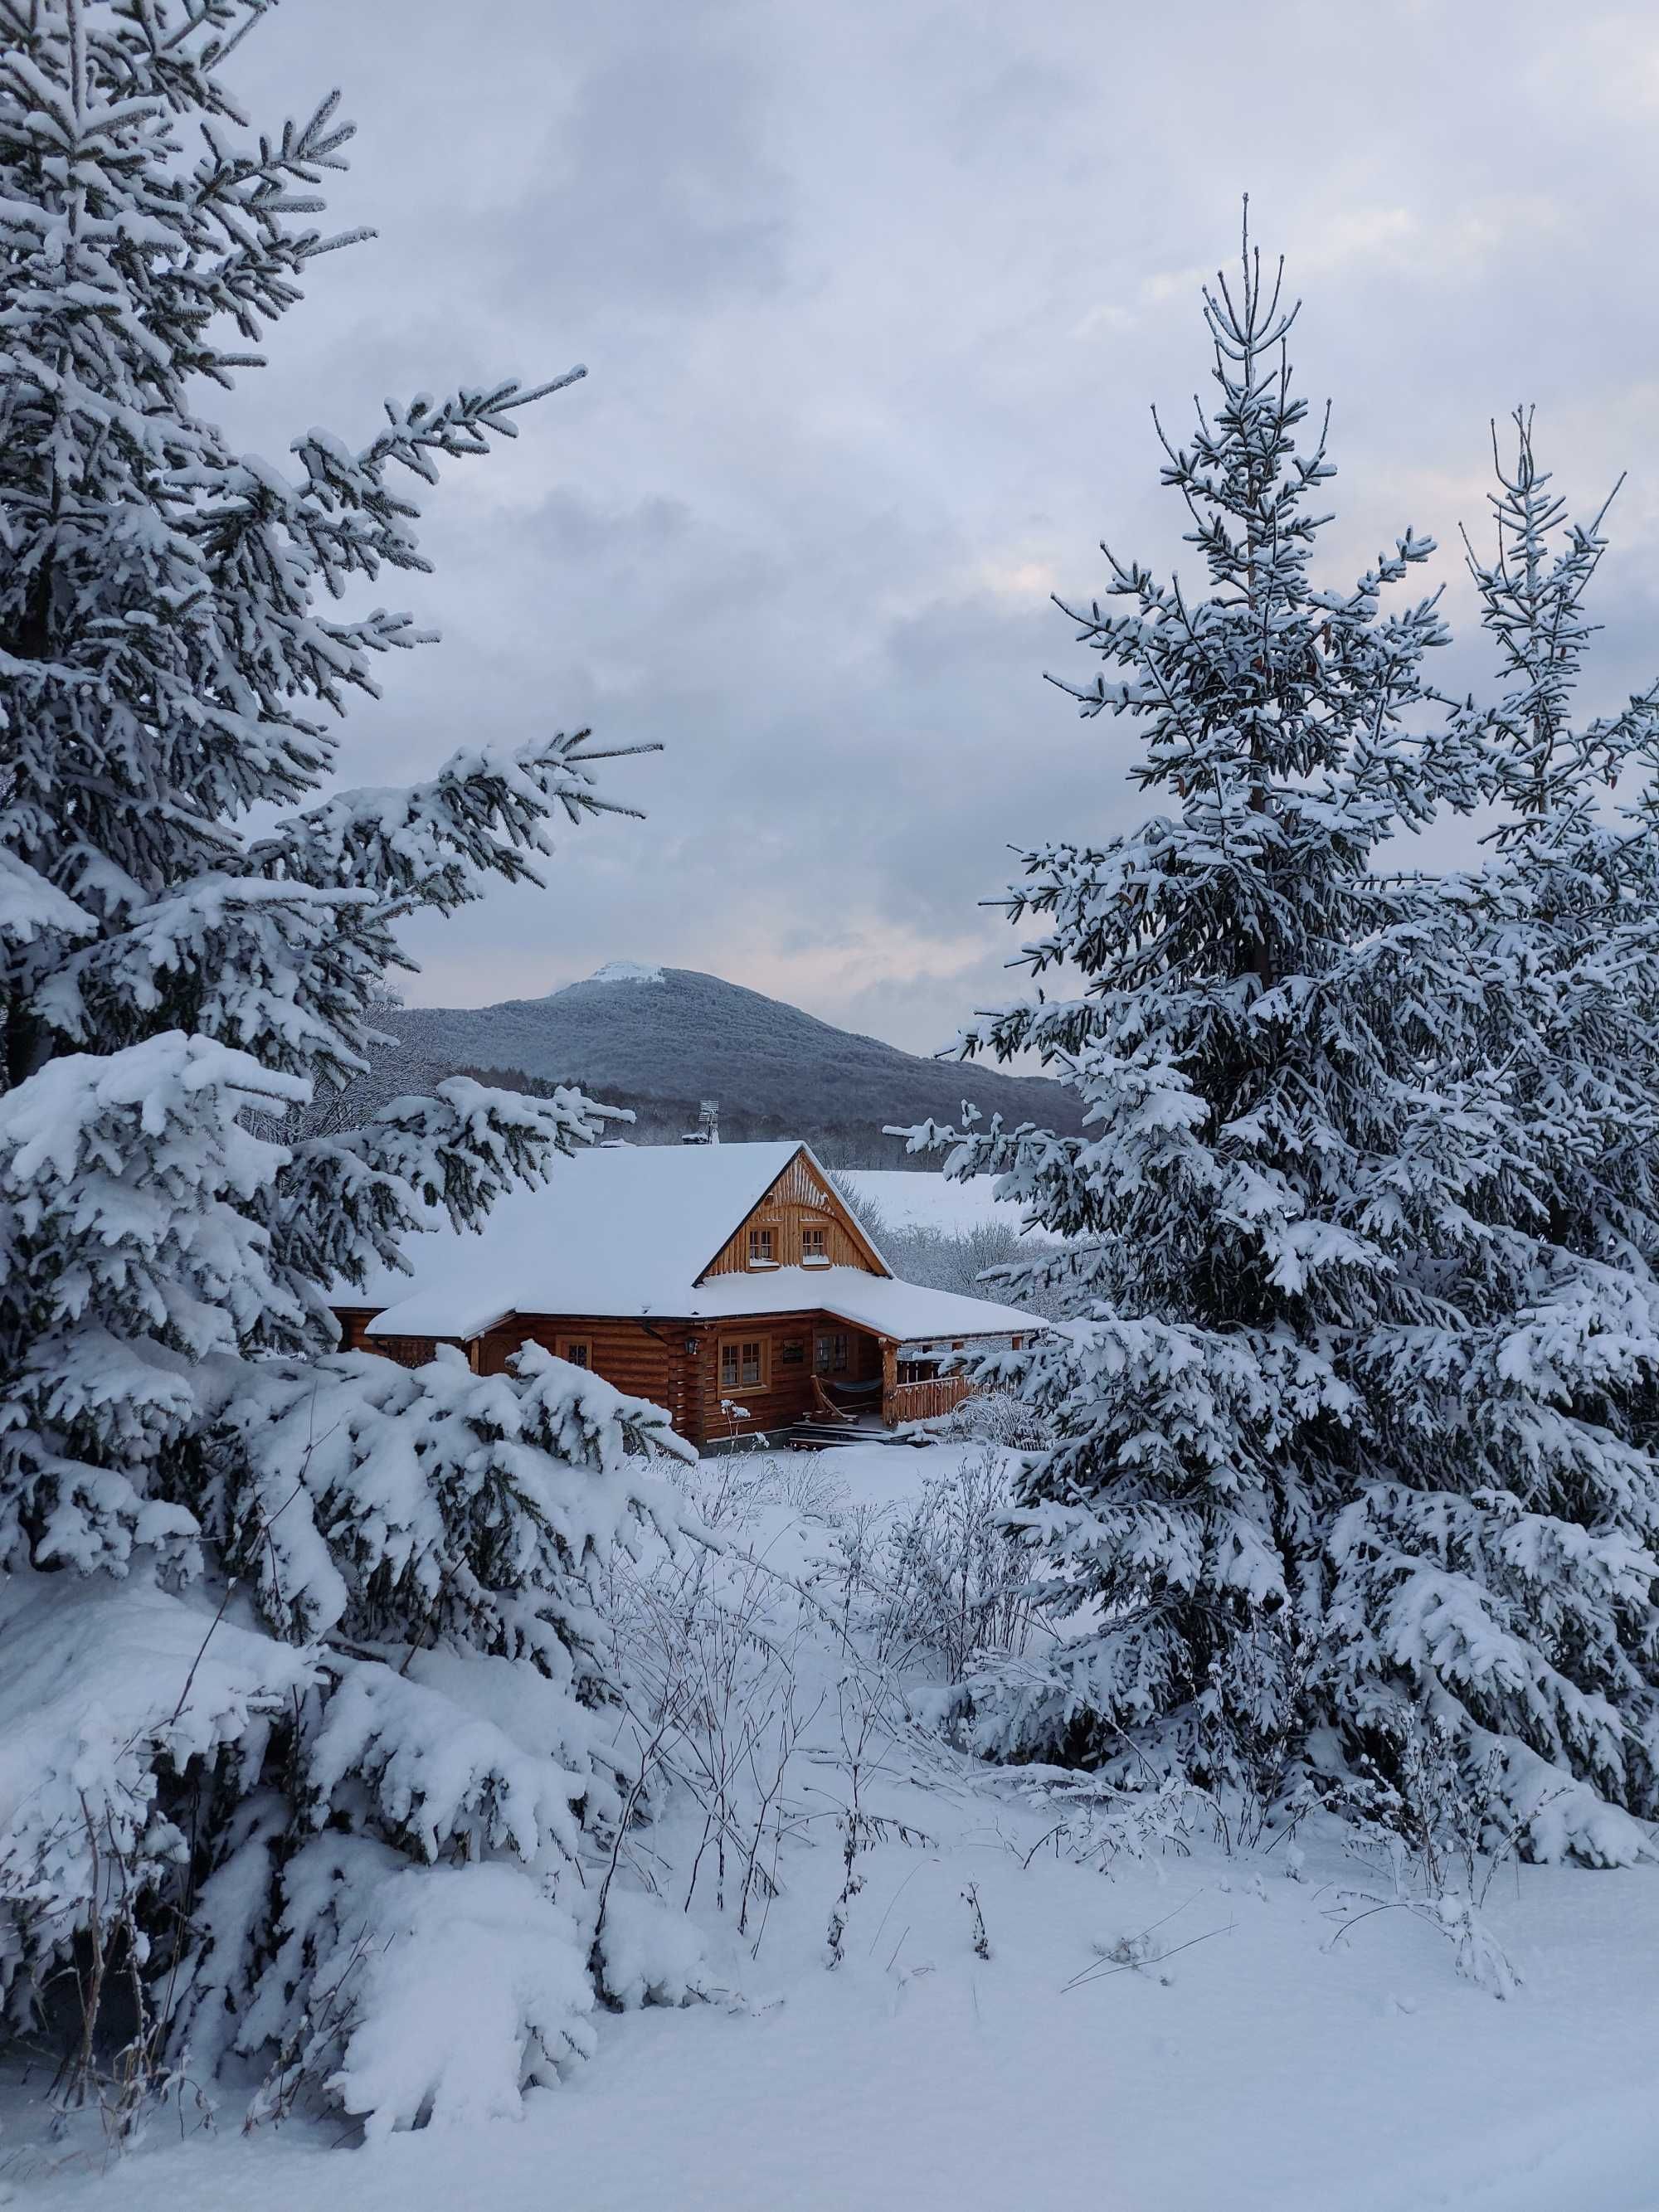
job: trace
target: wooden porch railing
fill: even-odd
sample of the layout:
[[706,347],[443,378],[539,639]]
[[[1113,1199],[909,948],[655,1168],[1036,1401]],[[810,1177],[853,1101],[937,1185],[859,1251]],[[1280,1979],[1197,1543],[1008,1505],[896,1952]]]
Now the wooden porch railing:
[[950,1374],[925,1381],[895,1384],[884,1394],[882,1410],[884,1421],[890,1428],[910,1421],[934,1419],[948,1413],[970,1395],[975,1386],[968,1376]]

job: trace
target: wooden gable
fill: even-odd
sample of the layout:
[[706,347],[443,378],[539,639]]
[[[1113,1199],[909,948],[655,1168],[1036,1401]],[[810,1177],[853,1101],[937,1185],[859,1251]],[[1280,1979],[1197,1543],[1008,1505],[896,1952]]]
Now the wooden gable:
[[715,1274],[751,1272],[750,1233],[769,1239],[769,1256],[774,1267],[813,1265],[820,1255],[825,1267],[845,1267],[885,1277],[891,1273],[841,1197],[802,1148],[794,1156],[698,1277],[699,1282]]

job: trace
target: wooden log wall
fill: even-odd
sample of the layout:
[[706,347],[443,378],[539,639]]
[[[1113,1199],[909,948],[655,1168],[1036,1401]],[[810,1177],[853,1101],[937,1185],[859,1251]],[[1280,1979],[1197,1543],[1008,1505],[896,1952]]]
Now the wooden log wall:
[[369,1336],[366,1332],[380,1309],[334,1309],[341,1329],[341,1352],[368,1352],[406,1367],[417,1367],[431,1362],[440,1344],[453,1346],[471,1355],[470,1347],[459,1338],[401,1335],[381,1338]]
[[377,1308],[335,1308],[334,1311],[341,1329],[340,1351],[352,1352],[374,1348],[365,1340],[364,1332],[368,1323],[374,1318]]
[[[513,1316],[465,1348],[480,1374],[500,1373],[526,1340],[565,1359],[584,1346],[587,1368],[618,1389],[664,1407],[678,1433],[698,1446],[725,1437],[779,1429],[817,1411],[813,1386],[820,1337],[845,1337],[848,1364],[822,1378],[830,1382],[882,1382],[884,1411],[893,1386],[893,1351],[878,1338],[823,1312],[801,1311],[749,1320],[639,1320],[603,1316]],[[343,1348],[368,1351],[406,1365],[432,1358],[434,1340],[364,1336],[373,1310],[340,1310]],[[720,1346],[759,1342],[765,1346],[765,1384],[720,1382]],[[735,1422],[722,1411],[722,1397],[743,1406],[745,1415]],[[799,1359],[786,1356],[790,1346],[799,1347]]]
[[[699,1442],[782,1427],[811,1413],[814,1406],[812,1387],[817,1334],[833,1329],[848,1335],[849,1367],[839,1379],[857,1379],[858,1333],[824,1316],[805,1312],[748,1321],[725,1321],[704,1325],[700,1334],[701,1414],[703,1425]],[[762,1342],[767,1347],[767,1382],[763,1387],[750,1384],[723,1385],[720,1380],[720,1346]],[[734,1422],[721,1408],[723,1397],[744,1407],[746,1417]],[[785,1360],[785,1349],[792,1345],[800,1347],[799,1361]]]
[[685,1323],[670,1321],[658,1322],[606,1316],[529,1315],[511,1316],[487,1334],[481,1344],[480,1370],[485,1374],[503,1372],[510,1358],[527,1340],[560,1358],[570,1358],[574,1347],[586,1347],[584,1364],[621,1391],[664,1407],[678,1428],[686,1403],[684,1386]]
[[[849,1364],[829,1380],[872,1382],[884,1375],[881,1340],[830,1316],[805,1311],[750,1320],[635,1320],[575,1316],[515,1316],[487,1334],[480,1345],[480,1372],[498,1373],[526,1338],[565,1358],[574,1344],[586,1345],[590,1369],[621,1390],[664,1407],[678,1433],[697,1446],[734,1434],[753,1433],[784,1426],[812,1411],[817,1339],[822,1334],[846,1335]],[[767,1383],[721,1386],[720,1346],[757,1342],[765,1345]],[[723,1397],[745,1407],[745,1418],[733,1422],[722,1410]],[[785,1346],[799,1346],[799,1361],[786,1360]]]

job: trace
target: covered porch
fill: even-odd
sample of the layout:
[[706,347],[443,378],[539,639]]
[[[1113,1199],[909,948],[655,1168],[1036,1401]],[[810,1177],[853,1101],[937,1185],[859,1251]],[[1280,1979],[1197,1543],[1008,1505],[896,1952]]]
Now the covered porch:
[[975,1387],[965,1373],[941,1371],[957,1354],[1024,1340],[1005,1329],[969,1333],[951,1316],[958,1333],[936,1338],[901,1337],[826,1306],[816,1312],[765,1316],[764,1320],[723,1322],[695,1346],[708,1379],[702,1439],[714,1444],[767,1437],[814,1445],[843,1437],[883,1436],[949,1414]]
[[891,1430],[909,1423],[939,1418],[949,1413],[973,1393],[975,1386],[967,1376],[940,1376],[936,1374],[908,1379],[846,1385],[826,1382],[816,1386],[814,1412],[817,1417],[870,1429]]
[[[833,1350],[811,1378],[811,1405],[803,1419],[792,1425],[789,1440],[811,1445],[887,1436],[908,1425],[945,1417],[973,1395],[976,1386],[966,1373],[939,1371],[952,1354],[973,1348],[973,1340],[908,1340],[895,1339],[870,1329],[847,1328],[837,1317],[825,1316],[826,1332],[817,1340]],[[844,1366],[836,1356],[845,1340]]]

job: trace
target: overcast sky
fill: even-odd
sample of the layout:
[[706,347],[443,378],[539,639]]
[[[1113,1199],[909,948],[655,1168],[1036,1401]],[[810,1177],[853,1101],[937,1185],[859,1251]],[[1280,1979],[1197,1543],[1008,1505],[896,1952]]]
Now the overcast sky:
[[[1197,288],[1236,246],[1240,193],[1305,301],[1296,356],[1303,390],[1335,401],[1327,580],[1338,584],[1411,524],[1440,539],[1452,615],[1467,617],[1455,532],[1483,512],[1488,416],[1530,398],[1559,480],[1586,507],[1628,466],[1601,586],[1598,703],[1659,673],[1659,313],[1650,243],[1659,226],[1659,15],[1504,0],[1169,5],[809,0],[285,0],[236,64],[254,122],[267,128],[337,83],[361,131],[331,219],[375,226],[378,240],[325,260],[230,409],[236,434],[272,458],[309,424],[370,435],[382,396],[587,363],[589,380],[544,404],[494,459],[453,467],[421,529],[433,576],[388,579],[386,599],[441,628],[443,643],[389,666],[384,702],[355,710],[343,756],[353,783],[425,773],[455,747],[589,721],[609,739],[660,738],[665,755],[614,766],[608,787],[648,813],[568,833],[541,891],[501,891],[456,921],[411,933],[419,1002],[466,1005],[549,991],[616,957],[705,969],[918,1050],[936,1048],[972,1007],[1012,995],[1013,932],[976,903],[1002,889],[1021,841],[1106,832],[1133,817],[1128,726],[1079,720],[1042,672],[1093,673],[1049,592],[1088,597],[1103,575],[1098,542],[1196,574],[1172,495],[1159,490],[1149,402],[1176,421],[1207,370]],[[1472,641],[1444,678],[1479,683],[1484,658]]]

